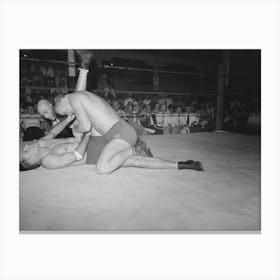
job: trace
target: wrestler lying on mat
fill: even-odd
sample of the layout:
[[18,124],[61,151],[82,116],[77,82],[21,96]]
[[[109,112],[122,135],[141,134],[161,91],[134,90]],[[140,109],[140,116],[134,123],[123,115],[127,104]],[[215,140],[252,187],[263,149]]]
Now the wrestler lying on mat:
[[[90,136],[89,133],[83,135],[82,140],[76,138],[58,139],[54,139],[56,135],[54,132],[61,133],[57,128],[53,132],[30,145],[25,147],[22,153],[21,170],[28,170],[36,168],[41,165],[46,168],[53,169],[67,166],[75,163],[82,164],[96,164],[100,154],[107,142],[104,136]],[[198,162],[189,161],[184,163],[179,163],[153,158],[150,150],[143,141],[139,139],[134,147],[135,151],[135,156],[132,156],[123,163],[122,167],[138,167],[154,169],[173,169],[178,168],[202,170],[202,165]],[[71,115],[62,122],[65,126],[74,119]],[[62,130],[64,126],[60,126]]]
[[[40,140],[36,141],[31,145],[25,147],[22,153],[22,158],[21,165],[27,170],[36,168],[40,166],[50,169],[54,169],[67,166],[75,163],[82,164],[96,164],[101,153],[107,142],[106,138],[103,136],[90,136],[90,133],[85,133],[80,141],[75,138],[61,139],[50,139],[50,136],[41,138]],[[138,138],[134,147],[135,155],[127,159],[122,165],[122,167],[135,167],[155,169],[188,169],[203,170],[201,163],[196,161],[178,162],[174,162],[153,158],[150,150],[142,140]],[[73,121],[73,116],[69,116],[64,123],[66,125],[72,121]],[[55,134],[51,133],[52,137],[55,138]],[[56,133],[60,133],[58,129]]]

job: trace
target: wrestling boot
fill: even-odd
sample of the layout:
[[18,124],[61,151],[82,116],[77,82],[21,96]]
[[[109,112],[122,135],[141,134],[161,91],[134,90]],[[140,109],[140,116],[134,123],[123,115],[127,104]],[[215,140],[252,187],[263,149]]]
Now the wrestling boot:
[[178,169],[193,169],[199,171],[204,171],[204,168],[201,162],[199,161],[190,160],[186,161],[182,161],[178,162]]
[[76,52],[78,55],[80,61],[81,67],[81,68],[85,69],[89,69],[90,66],[94,58],[94,56],[92,52],[87,50],[76,50]]

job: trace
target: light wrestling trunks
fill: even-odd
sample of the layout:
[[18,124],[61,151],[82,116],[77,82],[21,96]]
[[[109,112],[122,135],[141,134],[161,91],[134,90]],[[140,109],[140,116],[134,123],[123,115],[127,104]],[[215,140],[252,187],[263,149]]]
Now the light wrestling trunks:
[[135,144],[137,140],[137,134],[134,128],[126,122],[123,120],[121,120],[114,125],[111,128],[105,135],[105,139],[109,142],[110,141],[114,138],[119,138],[125,141],[131,145],[129,146],[133,147]]

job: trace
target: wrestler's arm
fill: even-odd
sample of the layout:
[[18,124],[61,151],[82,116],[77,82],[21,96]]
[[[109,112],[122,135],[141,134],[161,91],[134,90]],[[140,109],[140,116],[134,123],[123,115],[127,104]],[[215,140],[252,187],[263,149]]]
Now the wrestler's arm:
[[75,117],[74,115],[70,115],[72,116],[67,116],[64,120],[57,124],[52,128],[48,134],[41,138],[41,139],[46,140],[52,139],[54,138],[62,132],[63,130]]
[[42,162],[42,166],[48,169],[55,169],[67,166],[75,162],[79,162],[84,163],[85,155],[89,140],[90,136],[90,133],[85,133],[87,134],[84,134],[80,143],[74,152],[68,152],[61,155],[55,155],[49,154],[45,157],[43,158]]
[[75,131],[83,133],[86,133],[90,131],[91,131],[92,127],[90,120],[85,109],[84,108],[83,103],[84,105],[87,101],[88,103],[88,99],[84,94],[80,93],[77,93],[72,95],[71,98],[71,105],[73,109],[74,113],[76,117],[77,123],[74,127],[73,125],[74,132]]

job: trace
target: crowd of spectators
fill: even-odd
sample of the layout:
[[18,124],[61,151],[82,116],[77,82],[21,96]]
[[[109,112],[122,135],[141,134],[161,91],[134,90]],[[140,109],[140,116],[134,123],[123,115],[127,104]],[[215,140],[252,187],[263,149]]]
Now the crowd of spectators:
[[[103,74],[100,78],[98,84],[98,89],[102,91],[99,95],[106,99],[119,116],[134,126],[139,135],[154,134],[178,134],[205,131],[211,131],[215,130],[215,123],[216,103],[215,96],[212,98],[200,96],[198,97],[161,94],[138,95],[132,94],[126,95],[116,94],[112,83],[107,75]],[[22,115],[29,115],[36,114],[36,104],[41,99],[47,99],[52,103],[56,95],[68,93],[67,82],[67,72],[63,65],[57,65],[54,67],[49,63],[34,63],[23,65],[20,72],[21,97],[20,100],[20,111]],[[247,132],[260,133],[260,109],[255,102],[242,102],[236,98],[229,101],[225,107],[223,130],[238,132]]]
[[260,106],[257,98],[249,101],[245,101],[241,102],[239,99],[235,98],[235,99],[231,100],[228,105],[225,111],[224,118],[224,130],[233,132],[248,133],[260,134],[261,130],[261,115]]
[[210,131],[214,130],[215,120],[215,104],[211,101],[204,101],[200,103],[195,100],[191,100],[185,103],[180,97],[176,96],[171,97],[166,95],[146,95],[142,98],[131,95],[125,98],[115,98],[107,100],[119,116],[134,126],[139,135],[154,134],[176,134],[203,131]]
[[35,62],[36,63],[27,64],[22,67],[20,71],[20,78],[21,76],[20,83],[21,87],[28,87],[26,86],[35,87],[39,87],[62,88],[67,86],[67,76],[66,67],[62,65],[55,65],[55,67],[49,63]]
[[36,104],[41,98],[48,99],[53,102],[53,96],[60,94],[64,94],[68,93],[67,82],[67,68],[65,65],[45,63],[41,62],[36,62],[32,63],[25,63],[21,66],[20,75],[20,102],[21,110],[27,113],[28,111],[35,110]]
[[[139,95],[130,95],[125,97],[107,98],[101,94],[108,102],[121,118],[122,118],[134,127],[139,135],[172,134],[180,134],[211,131],[215,130],[215,122],[216,106],[214,100],[198,99],[187,97],[167,95],[147,95],[143,96]],[[260,111],[257,106],[250,106],[236,100],[229,102],[229,106],[225,110],[223,130],[234,132],[249,133],[260,134]],[[29,106],[26,113],[30,115],[37,112],[32,106]],[[41,128],[45,125],[40,123]]]

